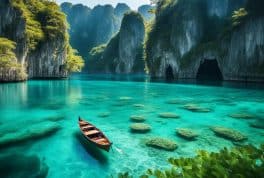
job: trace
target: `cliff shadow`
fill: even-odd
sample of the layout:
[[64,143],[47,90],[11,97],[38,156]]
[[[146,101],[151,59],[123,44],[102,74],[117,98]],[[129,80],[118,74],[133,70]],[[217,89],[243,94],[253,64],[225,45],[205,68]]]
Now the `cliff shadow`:
[[204,59],[200,64],[196,77],[197,80],[204,81],[223,81],[223,76],[218,64],[217,60],[215,59]]

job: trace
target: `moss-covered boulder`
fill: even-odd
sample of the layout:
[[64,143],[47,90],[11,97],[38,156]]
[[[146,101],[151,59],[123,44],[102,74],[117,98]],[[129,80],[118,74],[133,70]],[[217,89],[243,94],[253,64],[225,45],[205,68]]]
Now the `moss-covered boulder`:
[[177,136],[178,135],[183,138],[189,140],[194,140],[198,135],[198,134],[190,129],[184,128],[180,128],[176,129]]
[[130,116],[131,121],[136,122],[144,122],[146,120],[144,116],[138,115],[134,115]]
[[252,119],[256,117],[255,115],[245,112],[241,112],[237,113],[229,114],[229,117],[239,119]]
[[174,151],[177,147],[177,145],[175,141],[169,139],[158,137],[151,137],[146,140],[145,144],[150,147],[161,149],[169,151]]
[[211,109],[209,108],[202,107],[198,105],[194,104],[187,104],[183,106],[183,110],[184,109],[194,112],[211,112]]
[[139,123],[133,123],[135,124],[131,124],[130,127],[131,132],[136,133],[146,133],[150,131],[151,130],[151,126],[147,124]]
[[169,112],[165,112],[163,113],[159,113],[159,117],[162,118],[170,118],[175,119],[180,118],[180,116],[174,113]]
[[48,172],[48,167],[45,163],[40,160],[38,156],[32,155],[33,156],[28,156],[20,154],[13,154],[9,155],[4,155],[0,157],[0,177],[5,178],[44,178],[47,176]]
[[211,127],[211,130],[218,136],[228,139],[232,141],[238,142],[239,141],[243,141],[247,139],[247,137],[243,134],[241,132],[234,130],[230,128],[221,127],[217,126],[213,127]]

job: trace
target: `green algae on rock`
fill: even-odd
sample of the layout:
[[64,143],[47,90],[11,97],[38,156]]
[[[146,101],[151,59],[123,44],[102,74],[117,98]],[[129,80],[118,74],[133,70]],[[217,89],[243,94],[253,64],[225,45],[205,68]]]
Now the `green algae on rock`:
[[178,135],[183,138],[189,140],[193,140],[199,135],[190,129],[186,128],[179,128],[177,129],[176,130],[177,135]]
[[146,133],[150,131],[151,130],[151,126],[147,124],[139,123],[135,123],[130,125],[131,132],[138,133]]
[[187,104],[183,106],[184,109],[194,112],[211,112],[211,109],[202,107],[198,105],[194,104]]
[[45,163],[40,160],[38,156],[34,155],[29,156],[21,154],[11,154],[9,155],[2,155],[0,158],[0,177],[13,178],[23,177],[28,178],[43,178],[47,176],[49,168],[48,167]]
[[161,149],[169,151],[173,151],[178,147],[175,141],[168,139],[160,137],[151,137],[146,140],[145,144],[150,147]]
[[131,121],[136,122],[144,122],[146,120],[144,116],[138,115],[134,115],[130,116]]
[[180,118],[180,116],[174,113],[168,112],[163,112],[165,113],[160,113],[159,116],[161,118],[173,118],[171,119],[175,118],[173,119]]
[[234,130],[230,128],[221,127],[217,126],[213,127],[211,127],[211,130],[218,136],[228,139],[232,141],[238,142],[239,141],[243,141],[247,139],[247,137],[238,131]]

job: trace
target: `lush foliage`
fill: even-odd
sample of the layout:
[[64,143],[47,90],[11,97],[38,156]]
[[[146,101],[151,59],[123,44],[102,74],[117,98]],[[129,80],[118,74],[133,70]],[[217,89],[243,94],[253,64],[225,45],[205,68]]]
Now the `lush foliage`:
[[[236,147],[230,150],[226,148],[217,153],[214,152],[210,153],[206,151],[199,151],[195,157],[191,158],[171,158],[167,161],[173,166],[167,170],[152,170],[150,169],[146,171],[146,174],[141,176],[143,178],[151,177],[164,178],[195,178],[193,177],[202,178],[209,178],[213,177],[218,178],[240,177],[238,178],[258,177],[262,177],[264,170],[264,145],[261,145],[259,148],[249,145],[246,146]],[[128,172],[123,174],[119,174],[119,178],[126,178],[131,177]]]
[[60,40],[63,44],[64,42],[63,46],[67,51],[66,68],[68,72],[79,72],[84,65],[83,59],[79,56],[78,56],[76,51],[72,49],[69,45],[69,39],[67,31],[68,27],[65,14],[61,12],[60,8],[54,1],[48,0],[11,0],[12,6],[22,13],[22,17],[25,21],[25,34],[28,46],[30,50],[34,50],[43,42],[50,40]]
[[6,38],[1,38],[0,36],[0,73],[5,74],[11,70],[15,71],[18,80],[22,80],[26,79],[27,76],[24,69],[21,64],[18,63],[15,55],[14,51],[16,47],[16,43]]
[[67,54],[66,69],[69,72],[80,72],[84,66],[84,61],[81,56],[77,55],[77,51],[71,48],[73,47],[69,46],[68,46],[67,50]]
[[18,67],[19,64],[16,61],[16,57],[13,51],[14,51],[15,47],[16,47],[16,43],[5,38],[0,38],[0,68],[5,68]]
[[30,50],[34,50],[40,42],[49,39],[49,40],[56,39],[61,37],[65,39],[68,37],[66,32],[67,28],[66,18],[64,14],[60,10],[59,6],[55,2],[47,0],[11,0],[12,6],[21,12],[22,16],[26,22],[25,33]]

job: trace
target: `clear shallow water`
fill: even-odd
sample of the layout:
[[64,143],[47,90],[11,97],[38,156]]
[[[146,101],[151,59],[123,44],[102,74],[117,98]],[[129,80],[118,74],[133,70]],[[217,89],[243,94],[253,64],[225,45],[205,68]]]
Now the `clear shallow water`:
[[[167,158],[184,156],[185,157],[193,156],[197,149],[205,149],[209,151],[216,151],[224,147],[230,147],[235,146],[231,141],[217,137],[208,127],[213,126],[222,126],[238,130],[248,137],[247,143],[257,145],[264,142],[264,130],[250,127],[249,123],[255,120],[235,119],[228,116],[230,114],[244,112],[256,115],[260,118],[264,119],[264,92],[262,86],[256,87],[248,83],[246,90],[244,84],[231,87],[232,83],[228,83],[221,86],[213,86],[176,83],[154,83],[141,76],[128,77],[104,76],[91,76],[82,75],[74,76],[69,80],[40,81],[34,80],[26,83],[0,84],[0,143],[6,133],[33,135],[39,130],[43,130],[60,125],[60,129],[40,138],[21,142],[17,145],[12,143],[6,147],[1,147],[1,155],[21,152],[28,155],[37,154],[49,167],[48,177],[53,178],[62,177],[108,177],[119,172],[131,171],[138,175],[147,168],[163,167],[166,163]],[[114,150],[107,153],[85,144],[82,139],[77,123],[77,116],[81,116],[98,126],[109,138],[114,144]],[[144,139],[152,136],[159,136],[177,141],[178,147],[175,151],[171,152],[151,148],[144,146]],[[143,115],[146,119],[145,123],[149,124],[152,128],[151,132],[144,134],[131,133],[129,127],[131,123],[130,115]],[[196,141],[186,141],[175,134],[175,128],[190,128],[197,132],[199,136]],[[202,107],[210,108],[213,112],[205,113],[196,113],[183,109],[182,106],[191,103],[197,104]],[[181,119],[171,119],[159,118],[158,114],[164,112],[172,112],[180,115]],[[179,104],[168,104],[167,102],[174,98],[183,101]],[[108,113],[109,117],[98,117],[103,113]],[[134,104],[141,104],[145,107],[135,107]],[[131,97],[124,102],[121,97]]]

